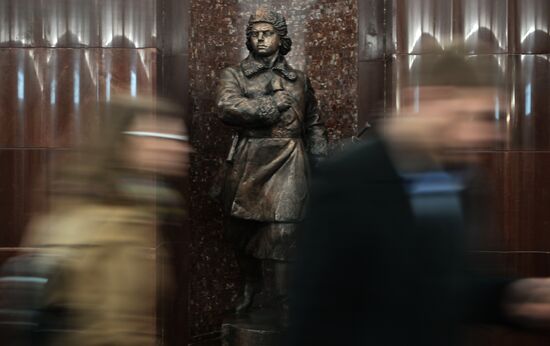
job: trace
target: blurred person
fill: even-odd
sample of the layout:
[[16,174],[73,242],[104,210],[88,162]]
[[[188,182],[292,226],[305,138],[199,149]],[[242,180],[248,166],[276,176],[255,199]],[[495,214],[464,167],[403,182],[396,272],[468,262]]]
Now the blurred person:
[[[481,82],[484,72],[476,64],[468,63],[461,53],[453,51],[445,53],[422,72],[420,87],[406,88],[403,107],[392,116],[380,122],[377,132],[361,144],[322,167],[313,182],[312,199],[298,246],[296,266],[291,286],[290,327],[287,346],[354,345],[460,345],[463,322],[500,323],[527,326],[550,326],[550,282],[546,279],[494,279],[475,276],[468,272],[465,258],[467,221],[461,198],[468,185],[462,174],[474,157],[455,152],[484,146],[505,139],[486,115],[494,113],[494,88]],[[452,166],[456,171],[445,171],[445,166]]]
[[[37,249],[28,257],[16,257],[9,267],[11,276],[4,274],[0,288],[4,293],[12,285],[19,293],[0,297],[0,315],[2,324],[19,323],[22,333],[2,342],[10,342],[14,345],[157,345],[156,324],[157,298],[165,296],[169,291],[168,283],[159,284],[158,275],[168,272],[162,251],[156,245],[160,243],[157,232],[159,221],[168,214],[180,213],[180,195],[166,183],[163,179],[186,176],[191,149],[180,111],[175,107],[161,100],[141,100],[120,98],[104,107],[99,116],[99,125],[92,134],[86,146],[74,152],[52,183],[51,207],[49,211],[33,218],[23,242],[23,247]],[[36,300],[34,311],[24,311],[21,307],[30,302],[5,302],[10,297]],[[16,306],[11,315],[5,309]]]

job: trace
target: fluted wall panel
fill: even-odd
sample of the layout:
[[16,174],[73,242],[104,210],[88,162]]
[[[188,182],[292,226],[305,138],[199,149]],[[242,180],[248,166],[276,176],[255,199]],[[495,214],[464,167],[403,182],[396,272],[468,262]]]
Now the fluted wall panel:
[[[437,53],[452,43],[453,25],[453,5],[452,1],[431,0],[393,0],[391,3],[391,11],[387,12],[393,14],[392,40],[387,48],[399,54],[416,54]],[[391,2],[387,2],[388,7]]]
[[455,12],[453,16],[453,20],[455,24],[455,29],[453,33],[453,43],[458,44],[464,44],[468,53],[474,54],[496,54],[510,52],[508,31],[509,19],[509,0],[455,0]]
[[108,100],[113,95],[119,93],[136,96],[151,95],[156,92],[156,49],[62,49],[34,48],[32,49],[0,49],[0,67],[4,71],[2,84],[0,88],[0,102],[4,105],[0,109],[0,146],[17,148],[70,146],[81,142],[79,137],[81,133],[85,133],[88,125],[92,122],[94,107],[100,102]]
[[149,48],[156,47],[157,33],[157,0],[0,0],[0,46],[9,47],[65,47],[69,48],[84,47],[106,47]]
[[550,53],[550,2],[546,0],[516,0],[514,12],[515,16],[514,38],[515,38],[516,53],[546,54]]

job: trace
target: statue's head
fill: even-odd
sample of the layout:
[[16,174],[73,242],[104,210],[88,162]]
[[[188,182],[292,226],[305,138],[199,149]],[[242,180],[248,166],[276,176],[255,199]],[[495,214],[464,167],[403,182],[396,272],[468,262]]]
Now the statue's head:
[[280,14],[273,11],[269,11],[264,8],[259,8],[253,16],[251,14],[246,31],[246,45],[248,50],[259,56],[270,56],[277,52],[282,55],[286,55],[291,49],[292,43],[291,39],[287,35],[287,25],[284,17]]

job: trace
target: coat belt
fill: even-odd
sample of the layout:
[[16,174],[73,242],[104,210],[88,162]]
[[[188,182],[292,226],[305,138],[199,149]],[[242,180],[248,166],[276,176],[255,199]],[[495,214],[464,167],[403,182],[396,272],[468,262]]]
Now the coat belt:
[[289,138],[298,139],[302,137],[302,134],[298,131],[279,130],[275,129],[269,130],[246,130],[240,132],[239,137],[244,138]]

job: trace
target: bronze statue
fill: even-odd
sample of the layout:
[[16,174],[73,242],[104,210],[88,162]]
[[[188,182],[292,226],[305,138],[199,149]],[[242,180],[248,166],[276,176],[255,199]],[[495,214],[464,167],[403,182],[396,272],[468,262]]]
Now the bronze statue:
[[278,298],[277,306],[286,307],[286,275],[294,246],[297,225],[302,219],[307,198],[311,167],[326,155],[327,147],[326,129],[320,119],[315,96],[309,80],[303,72],[293,69],[283,57],[291,50],[292,40],[288,37],[285,18],[281,14],[260,8],[249,20],[246,32],[246,45],[251,54],[238,65],[226,68],[221,74],[217,98],[221,120],[236,130],[227,160],[228,164],[223,193],[226,212],[228,216],[227,233],[235,247],[240,267],[246,281],[242,297],[236,309],[238,313],[246,311],[252,305],[254,296],[264,285],[262,275],[262,264],[271,268],[274,274],[274,291]]

